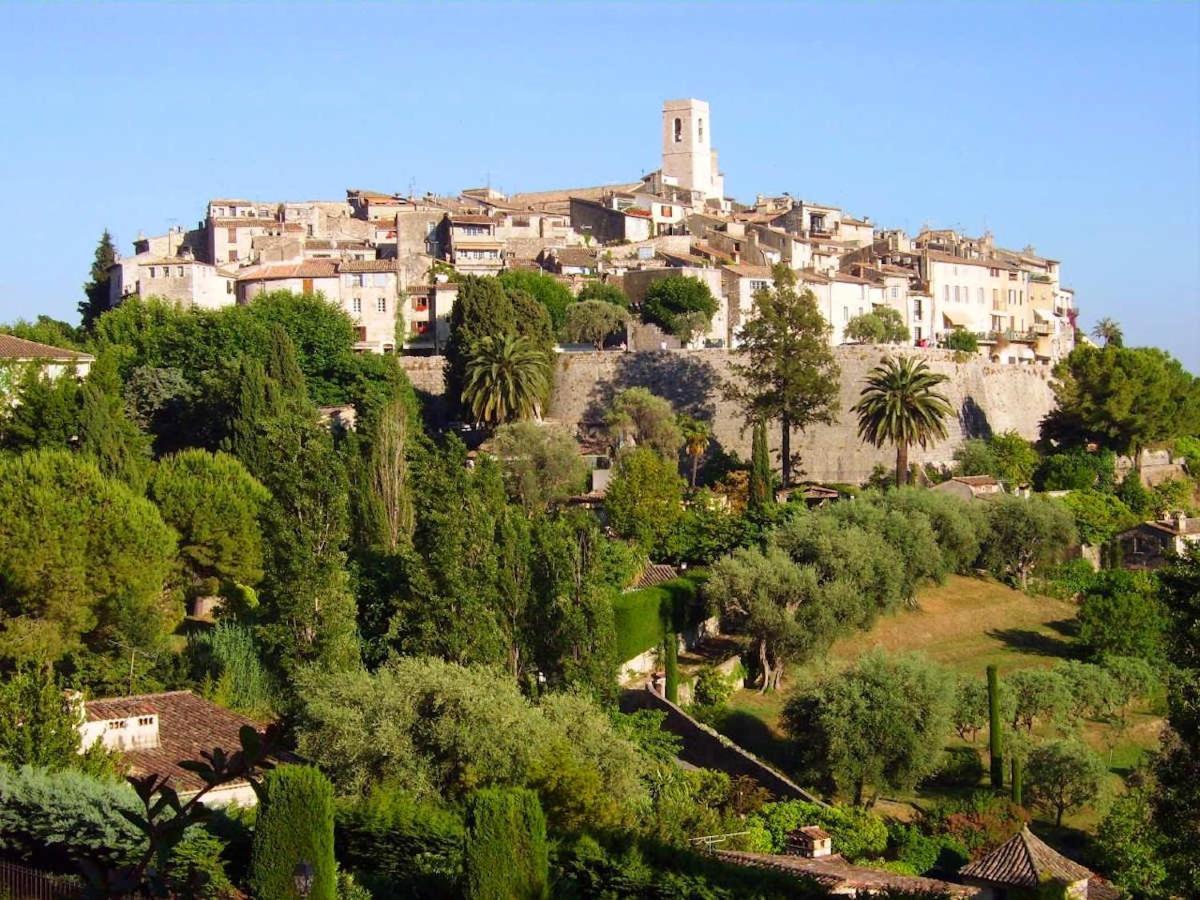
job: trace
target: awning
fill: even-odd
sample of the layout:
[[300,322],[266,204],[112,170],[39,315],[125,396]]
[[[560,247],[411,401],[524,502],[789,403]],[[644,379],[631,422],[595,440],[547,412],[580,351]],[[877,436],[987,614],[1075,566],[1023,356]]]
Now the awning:
[[1052,317],[1036,308],[1032,311],[1034,312],[1035,320],[1048,323],[1053,321]]
[[947,327],[955,327],[966,328],[967,324],[965,315],[957,313],[953,315],[944,311],[943,312],[944,325]]

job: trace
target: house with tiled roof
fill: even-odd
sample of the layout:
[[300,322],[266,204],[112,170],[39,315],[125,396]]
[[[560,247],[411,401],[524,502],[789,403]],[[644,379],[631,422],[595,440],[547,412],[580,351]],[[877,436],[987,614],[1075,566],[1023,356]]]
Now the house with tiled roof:
[[932,490],[941,493],[947,493],[964,500],[980,500],[992,498],[1005,493],[1002,483],[992,475],[973,475],[971,476],[956,476],[934,486]]
[[1026,827],[999,847],[961,868],[957,874],[967,884],[979,888],[979,900],[1001,900],[1008,898],[1043,896],[1040,892],[1048,885],[1059,885],[1069,900],[1107,900],[1117,894],[1112,887],[1098,878],[1094,873],[1059,853],[1050,847]]
[[1190,545],[1200,544],[1200,517],[1190,517],[1180,511],[1165,515],[1159,520],[1144,522],[1118,535],[1116,539],[1122,548],[1122,561],[1126,567],[1136,569],[1154,569],[1165,565],[1172,557],[1182,555]]
[[24,339],[8,334],[0,334],[0,365],[7,367],[32,365],[40,368],[48,378],[55,378],[69,370],[73,370],[78,377],[86,376],[95,357],[90,354],[49,345]]
[[829,895],[856,897],[901,892],[932,897],[971,898],[981,896],[977,888],[926,877],[902,875],[883,870],[851,864],[837,853],[812,857],[792,854],[769,854],[734,851],[716,851],[714,855],[719,859],[732,864],[764,869],[790,875],[807,882],[815,882],[825,889]]
[[[266,733],[266,725],[219,706],[189,691],[168,692],[91,700],[81,703],[79,727],[84,750],[97,742],[107,750],[119,752],[127,774],[134,776],[159,775],[185,800],[203,789],[207,784],[185,765],[190,762],[201,762],[216,749],[230,755],[241,749],[240,730],[250,726],[262,735]],[[206,806],[255,805],[257,799],[252,787],[245,779],[238,779],[208,792],[202,801]],[[291,759],[291,755],[282,752],[274,755],[275,760]]]

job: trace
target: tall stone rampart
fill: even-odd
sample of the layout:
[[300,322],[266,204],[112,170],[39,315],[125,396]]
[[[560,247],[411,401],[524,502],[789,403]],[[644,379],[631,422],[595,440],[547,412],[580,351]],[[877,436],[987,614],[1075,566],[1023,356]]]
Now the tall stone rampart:
[[[1028,439],[1036,439],[1040,421],[1053,408],[1050,368],[1042,365],[996,365],[976,356],[960,362],[953,351],[901,349],[878,346],[845,346],[834,349],[842,374],[839,422],[815,427],[793,437],[793,452],[798,454],[804,477],[826,482],[863,482],[877,465],[894,467],[894,450],[890,447],[878,449],[861,443],[850,407],[856,402],[868,371],[889,353],[919,354],[934,370],[950,377],[941,388],[957,412],[955,421],[949,423],[949,438],[925,450],[912,448],[910,462],[950,465],[955,450],[968,438],[1012,429]],[[611,396],[628,387],[643,386],[670,400],[678,410],[712,422],[714,439],[722,449],[748,459],[751,441],[739,405],[724,398],[723,386],[733,377],[730,370],[731,352],[726,350],[670,350],[666,351],[565,353],[558,355],[556,383],[548,414],[566,426],[598,425]],[[402,358],[418,390],[436,396],[441,389],[439,359]],[[772,452],[778,454],[778,428],[771,431]]]

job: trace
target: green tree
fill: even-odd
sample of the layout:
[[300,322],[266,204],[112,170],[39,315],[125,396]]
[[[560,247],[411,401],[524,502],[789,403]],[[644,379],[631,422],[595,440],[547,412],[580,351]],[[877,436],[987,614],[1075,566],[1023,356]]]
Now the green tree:
[[955,450],[953,456],[956,463],[956,473],[964,476],[985,475],[994,475],[998,467],[997,460],[988,440],[980,438],[969,438],[959,447]]
[[483,338],[516,335],[516,318],[511,299],[497,279],[467,276],[460,282],[457,297],[450,316],[450,335],[446,350],[448,360],[447,389],[452,396],[460,396],[466,379],[466,368],[474,345]]
[[150,440],[127,415],[119,378],[111,362],[101,359],[92,369],[81,390],[82,401],[79,419],[79,449],[85,454],[92,457],[105,475],[124,481],[136,494],[144,493],[149,470]]
[[761,693],[778,689],[787,665],[801,662],[823,648],[832,638],[831,622],[816,610],[819,599],[816,574],[812,568],[798,566],[779,548],[770,548],[765,552],[755,549],[740,549],[716,562],[704,587],[705,596],[732,629],[750,637],[758,661]]
[[73,446],[79,435],[81,406],[82,402],[80,383],[68,373],[53,379],[47,378],[38,366],[29,366],[13,372],[12,391],[17,402],[0,412],[0,435],[6,448],[18,451],[38,448],[51,449],[66,449]]
[[1076,538],[1071,514],[1060,502],[1040,496],[1025,498],[1009,495],[998,498],[988,506],[988,521],[990,532],[984,554],[989,566],[998,577],[1013,577],[1024,590],[1035,567],[1059,560]]
[[1200,382],[1167,353],[1156,348],[1126,348],[1110,345],[1102,349],[1085,346],[1076,347],[1069,356],[1055,367],[1053,387],[1058,407],[1042,422],[1043,439],[1057,440],[1069,446],[1083,446],[1092,442],[1118,453],[1130,455],[1139,467],[1141,450],[1152,442],[1168,440],[1200,430]]
[[598,301],[614,305],[627,310],[629,306],[629,299],[623,290],[614,283],[597,281],[589,281],[580,291],[576,298],[577,302]]
[[883,343],[886,330],[884,322],[872,312],[857,315],[848,322],[844,329],[844,334],[847,339],[860,343]]
[[272,379],[283,397],[305,398],[307,396],[305,378],[298,362],[295,345],[285,328],[277,322],[270,324],[268,352],[265,363],[266,375]]
[[1091,489],[1073,491],[1062,498],[1063,503],[1073,516],[1079,538],[1083,543],[1093,545],[1104,545],[1119,533],[1136,525],[1138,519],[1120,499],[1112,494]]
[[0,582],[4,586],[0,657],[46,664],[86,640],[105,652],[118,645],[150,650],[177,624],[182,612],[178,597],[169,588],[176,550],[175,536],[149,501],[135,495],[123,484],[104,477],[94,463],[64,451],[32,451],[0,460]]
[[522,337],[483,337],[473,347],[466,366],[466,377],[462,393],[462,402],[470,411],[476,422],[492,425],[528,418],[540,418],[544,399],[549,390],[551,361],[530,339]]
[[860,399],[852,409],[858,416],[858,431],[861,439],[877,447],[890,442],[896,447],[896,472],[897,486],[904,485],[908,474],[908,448],[916,443],[924,448],[932,442],[946,438],[945,418],[954,412],[948,399],[934,388],[948,380],[947,376],[933,373],[924,362],[913,357],[887,358],[868,374]]
[[575,301],[567,287],[552,275],[527,269],[507,269],[496,278],[510,296],[516,292],[524,292],[537,301],[548,313],[552,332],[562,328],[566,322],[568,310],[572,307]]
[[711,423],[684,414],[680,414],[677,419],[682,434],[685,453],[691,460],[690,485],[694,490],[696,486],[699,463],[705,452],[711,440]]
[[110,773],[111,766],[108,755],[98,743],[82,754],[79,722],[64,697],[64,690],[47,666],[20,670],[9,675],[0,685],[0,764],[15,768],[26,766],[50,772],[66,769],[79,769],[97,775]]
[[682,515],[683,480],[677,473],[676,467],[651,450],[639,447],[622,452],[618,458],[615,474],[608,487],[605,497],[605,507],[611,527],[621,536],[634,541],[647,553],[658,547],[664,546]]
[[1038,455],[1032,444],[1023,438],[1016,431],[1011,430],[991,435],[988,442],[996,464],[995,476],[1008,485],[1028,484],[1032,479],[1033,473],[1039,461]]
[[285,765],[269,771],[263,780],[263,795],[255,823],[250,879],[255,896],[285,900],[302,900],[295,882],[295,871],[299,865],[306,864],[312,868],[312,886],[306,897],[316,900],[336,900],[337,866],[334,855],[334,800],[332,784],[313,766]]
[[1034,805],[1053,815],[1056,825],[1061,826],[1064,814],[1078,810],[1094,801],[1098,794],[1101,782],[1106,770],[1102,760],[1084,744],[1076,740],[1057,740],[1034,748],[1030,753],[1026,768],[1026,793]]
[[1136,573],[1123,570],[1109,570],[1096,574],[1084,594],[1078,615],[1080,643],[1095,657],[1111,656],[1136,657],[1154,662],[1161,660],[1168,622],[1154,579],[1144,573]]
[[468,799],[464,860],[465,897],[475,900],[540,900],[549,896],[549,867],[545,820],[537,795],[530,790],[519,788],[488,788],[476,792]]
[[1175,668],[1168,685],[1168,728],[1164,730],[1154,769],[1156,785],[1152,801],[1154,820],[1164,835],[1163,858],[1169,873],[1168,888],[1176,896],[1196,895],[1200,890],[1200,871],[1196,864],[1196,849],[1200,844],[1200,825],[1195,814],[1200,805],[1200,548],[1193,544],[1185,553],[1160,572],[1162,587],[1161,598],[1168,612],[1167,648],[1168,660]]
[[1111,491],[1115,478],[1115,455],[1110,451],[1090,452],[1082,448],[1075,448],[1066,452],[1051,454],[1045,457],[1035,471],[1035,486],[1042,491],[1068,490],[1072,491],[1093,489],[1107,492]]
[[400,548],[409,545],[415,525],[411,481],[408,459],[412,442],[410,435],[410,410],[404,397],[395,397],[383,406],[375,424],[368,461],[369,493],[372,503],[375,542],[387,552],[395,552]]
[[696,278],[681,276],[672,276],[655,282],[648,288],[641,305],[641,316],[645,322],[657,325],[666,332],[677,337],[685,344],[707,329],[720,305],[706,283]]
[[1010,697],[1004,699],[1005,711],[1013,729],[1023,727],[1030,735],[1037,721],[1061,721],[1068,716],[1074,702],[1069,684],[1058,671],[1042,669],[1022,669],[1008,675],[1004,684]]
[[767,435],[765,422],[760,421],[754,424],[752,432],[752,445],[747,504],[748,508],[751,512],[760,516],[767,512],[774,504],[775,499],[772,470],[770,464]]
[[774,288],[755,292],[754,313],[738,334],[737,361],[730,366],[738,381],[726,387],[728,396],[742,404],[747,424],[777,420],[781,427],[781,464],[784,487],[791,486],[791,434],[794,429],[802,432],[811,425],[835,422],[840,373],[829,345],[830,327],[818,308],[812,291],[798,292],[795,272],[782,263],[773,269]]
[[1116,885],[1132,896],[1152,900],[1164,900],[1169,896],[1166,885],[1168,874],[1163,858],[1164,835],[1153,818],[1152,795],[1147,785],[1133,785],[1115,799],[1097,829],[1096,838],[1099,854],[1106,862],[1105,870]]
[[678,458],[679,451],[685,440],[679,421],[669,401],[642,387],[624,389],[614,397],[605,416],[605,423],[614,442],[620,448],[629,443],[652,450],[669,462],[675,462]]
[[1111,346],[1117,348],[1123,347],[1123,332],[1119,325],[1113,318],[1103,317],[1096,323],[1091,332],[1092,336],[1101,341],[1105,347]]
[[942,339],[942,346],[947,349],[956,351],[960,353],[973,354],[978,351],[978,338],[974,333],[961,328],[955,328]]
[[587,465],[571,432],[562,426],[539,425],[531,422],[517,422],[501,426],[496,430],[492,443],[502,471],[508,495],[530,512],[546,509],[550,504],[579,492],[584,486],[587,475]]
[[279,665],[289,674],[299,665],[314,663],[333,670],[357,664],[356,609],[347,581],[343,548],[348,538],[348,485],[345,471],[328,430],[309,417],[293,413],[270,419],[261,428],[262,471],[251,471],[268,490],[272,498],[265,506],[261,518],[266,555],[258,616],[262,637]]
[[946,734],[950,731],[954,689],[944,671],[917,656],[890,656],[871,650],[846,671],[829,677],[794,694],[784,709],[784,725],[810,766],[827,777],[858,806],[873,805],[881,792],[911,790],[918,781],[938,770]]
[[163,458],[155,467],[148,493],[166,522],[179,533],[181,558],[193,586],[208,593],[215,593],[220,583],[227,581],[249,586],[255,586],[262,578],[263,552],[259,516],[269,497],[266,490],[236,458],[224,453],[211,454],[202,450],[189,450]]
[[563,331],[568,340],[592,343],[598,351],[602,349],[605,339],[625,328],[629,317],[627,310],[623,307],[599,300],[582,300],[572,304],[566,311]]
[[89,280],[83,287],[85,298],[78,305],[82,328],[90,331],[96,319],[109,308],[110,278],[109,269],[116,262],[117,256],[115,244],[109,231],[105,228],[98,242],[89,274]]

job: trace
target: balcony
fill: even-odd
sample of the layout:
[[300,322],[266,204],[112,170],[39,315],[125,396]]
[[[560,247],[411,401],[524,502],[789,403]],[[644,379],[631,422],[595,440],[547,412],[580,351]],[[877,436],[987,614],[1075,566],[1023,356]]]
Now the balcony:
[[1012,330],[995,330],[986,332],[977,333],[977,337],[981,342],[992,343],[1003,341],[1009,342],[1036,343],[1038,336],[1035,330],[1022,331]]

